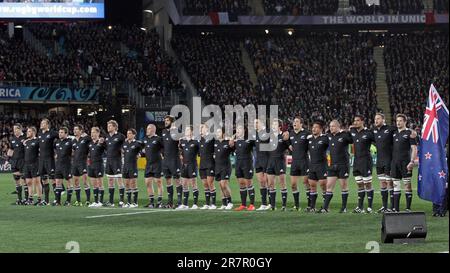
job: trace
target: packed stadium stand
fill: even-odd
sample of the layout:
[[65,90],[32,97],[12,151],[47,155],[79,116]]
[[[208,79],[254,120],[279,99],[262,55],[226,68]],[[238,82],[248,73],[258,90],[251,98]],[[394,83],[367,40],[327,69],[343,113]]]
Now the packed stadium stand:
[[431,83],[433,83],[448,106],[449,96],[449,54],[448,56],[449,42],[448,33],[431,31],[429,32],[416,32],[405,34],[395,34],[387,35],[385,41],[384,62],[385,60],[387,81],[390,93],[391,109],[392,114],[403,113],[410,117],[412,123],[422,125],[425,104],[428,94],[428,90]]
[[448,14],[449,12],[449,0],[433,0],[433,4],[434,12],[438,14]]
[[264,8],[266,15],[285,15],[302,16],[325,15],[332,15],[336,13],[338,9],[339,1],[337,0],[324,0],[320,1],[310,0],[278,0],[274,1],[268,0],[263,0]]
[[350,6],[353,7],[353,14],[363,15],[376,14],[419,14],[423,13],[424,5],[422,0],[380,0],[380,5],[373,5],[369,6],[365,0],[350,0]]
[[208,0],[187,0],[183,1],[184,5],[183,12],[184,15],[190,15],[197,16],[208,15],[209,12],[226,12],[233,13],[237,15],[248,15],[251,9],[249,5],[248,0],[212,0],[214,1]]

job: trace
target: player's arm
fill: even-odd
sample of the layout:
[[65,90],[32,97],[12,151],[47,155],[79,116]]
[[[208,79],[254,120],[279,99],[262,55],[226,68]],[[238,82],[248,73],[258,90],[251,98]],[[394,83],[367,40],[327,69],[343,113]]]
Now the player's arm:
[[415,130],[411,130],[410,138],[411,150],[410,162],[407,167],[409,171],[413,171],[412,170],[414,166],[414,160],[416,159],[417,155],[417,140],[416,142],[417,133]]

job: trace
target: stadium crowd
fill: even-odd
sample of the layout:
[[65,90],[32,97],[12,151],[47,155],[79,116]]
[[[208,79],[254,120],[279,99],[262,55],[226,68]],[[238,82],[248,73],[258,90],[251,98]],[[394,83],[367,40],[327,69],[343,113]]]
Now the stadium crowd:
[[248,3],[248,0],[188,0],[183,2],[184,5],[183,10],[183,15],[198,16],[208,15],[209,12],[226,12],[233,13],[237,15],[247,15],[250,13],[251,9]]
[[390,96],[392,114],[403,113],[410,117],[411,122],[420,126],[423,120],[423,114],[428,95],[428,90],[432,82],[448,106],[449,99],[449,57],[448,53],[449,43],[448,33],[438,32],[415,32],[417,33],[399,34],[386,35],[385,44],[384,59],[385,63],[387,80]]
[[339,4],[339,0],[324,0],[320,1],[308,0],[278,0],[274,1],[268,0],[264,0],[263,4],[266,15],[285,15],[302,16],[325,15],[332,15],[336,13],[338,9]]
[[175,70],[177,65],[161,48],[159,44],[159,37],[155,30],[144,31],[137,27],[114,26],[108,27],[104,24],[94,23],[74,24],[29,24],[25,26],[48,50],[48,55],[40,54],[24,41],[20,35],[16,35],[10,40],[4,31],[0,37],[0,42],[3,46],[0,50],[0,72],[3,76],[3,81],[42,82],[57,82],[70,83],[76,87],[88,84],[94,84],[98,85],[105,81],[132,82],[141,93],[148,96],[160,96],[167,95],[171,89],[182,89],[181,83],[178,79]]
[[419,14],[423,13],[424,7],[423,1],[419,0],[380,0],[380,5],[373,5],[369,6],[365,0],[350,0],[350,5],[353,11],[352,13],[358,15],[383,14]]
[[433,5],[435,13],[440,14],[448,14],[449,12],[449,0],[433,0]]

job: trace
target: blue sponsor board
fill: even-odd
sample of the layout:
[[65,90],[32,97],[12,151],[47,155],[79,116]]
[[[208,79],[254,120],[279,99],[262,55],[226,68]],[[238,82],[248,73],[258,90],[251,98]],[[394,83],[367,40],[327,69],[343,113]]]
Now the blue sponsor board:
[[70,88],[48,87],[17,87],[11,86],[1,87],[0,85],[0,101],[9,101],[13,102],[17,101],[26,102],[45,101],[50,102],[96,102],[98,99],[98,90],[94,88],[80,88],[76,89]]
[[55,19],[53,18],[62,19],[104,19],[105,17],[105,8],[104,3],[27,3],[16,3],[4,2],[0,4],[0,18],[24,18],[47,19]]

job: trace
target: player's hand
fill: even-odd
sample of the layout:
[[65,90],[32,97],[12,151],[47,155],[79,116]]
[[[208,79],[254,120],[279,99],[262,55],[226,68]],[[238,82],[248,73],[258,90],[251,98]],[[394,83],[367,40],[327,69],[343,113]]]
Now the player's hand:
[[13,155],[13,150],[12,149],[8,149],[7,154],[8,157],[12,157]]
[[414,166],[414,163],[412,162],[410,162],[407,166],[408,171],[412,171]]
[[102,143],[100,144],[104,143],[105,139],[102,137],[100,138],[99,139],[99,143]]
[[285,141],[289,140],[289,134],[286,130],[284,133],[283,131],[283,140]]
[[229,142],[229,146],[232,147],[233,147],[235,143],[234,140],[235,139],[230,139]]
[[293,146],[291,144],[289,147],[290,152],[291,151],[293,151]]

